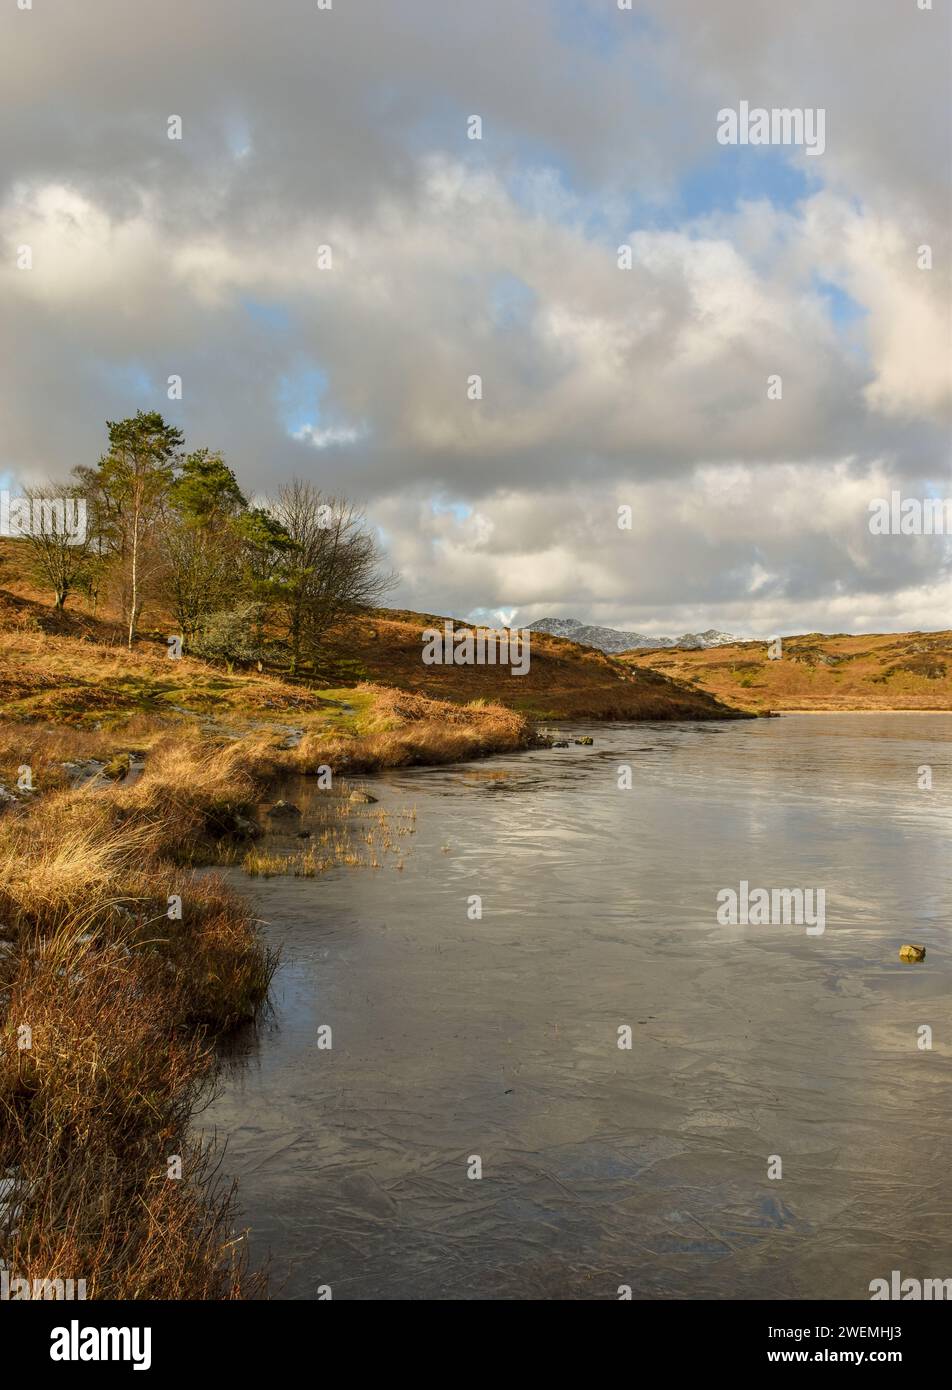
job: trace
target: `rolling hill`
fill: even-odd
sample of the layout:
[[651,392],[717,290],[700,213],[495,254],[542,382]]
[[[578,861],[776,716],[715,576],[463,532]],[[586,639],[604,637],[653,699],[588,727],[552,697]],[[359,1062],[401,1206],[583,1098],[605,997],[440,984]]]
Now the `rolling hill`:
[[783,638],[781,659],[768,659],[766,642],[740,642],[707,650],[632,650],[615,658],[632,670],[655,670],[704,691],[737,708],[755,711],[822,711],[875,710],[952,711],[952,632],[947,631],[860,635],[814,633]]
[[[20,593],[0,589],[0,713],[9,717],[65,719],[104,716],[119,710],[154,713],[178,706],[193,709],[217,704],[257,706],[258,700],[308,704],[312,695],[351,690],[363,682],[459,704],[480,700],[503,705],[528,717],[547,720],[570,718],[680,720],[737,718],[741,712],[693,685],[683,686],[660,671],[627,669],[602,652],[540,633],[532,633],[530,671],[514,677],[507,667],[423,665],[422,630],[443,627],[444,617],[386,608],[357,615],[331,637],[319,668],[293,679],[282,669],[225,672],[196,658],[173,663],[167,659],[166,635],[175,629],[167,623],[145,630],[130,654],[115,623],[74,607],[60,614],[19,585]],[[280,693],[265,687],[269,679],[280,681]]]
[[[680,684],[661,671],[626,669],[604,653],[569,640],[534,631],[531,636],[531,665],[525,676],[511,676],[507,667],[422,665],[422,633],[425,628],[443,629],[444,616],[391,609],[378,609],[354,619],[328,656],[330,677],[339,685],[345,677],[372,680],[384,685],[445,700],[468,701],[484,698],[540,719],[581,718],[661,720],[731,718],[739,713],[701,689]],[[457,629],[468,625],[456,618]]]

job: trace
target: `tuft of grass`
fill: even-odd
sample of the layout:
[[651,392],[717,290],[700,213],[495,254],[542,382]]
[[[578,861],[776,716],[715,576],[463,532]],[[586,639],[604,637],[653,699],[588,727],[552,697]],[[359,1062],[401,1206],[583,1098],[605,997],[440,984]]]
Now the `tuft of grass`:
[[364,712],[363,730],[358,736],[318,733],[306,733],[296,748],[283,755],[288,770],[313,773],[320,765],[330,766],[335,773],[368,773],[391,767],[445,764],[528,747],[533,739],[533,724],[527,716],[505,707],[480,700],[463,706],[385,687],[367,686],[360,693],[370,698]]
[[248,851],[242,860],[241,865],[244,872],[252,877],[262,877],[267,878],[282,874],[286,871],[289,862],[287,856],[252,849]]

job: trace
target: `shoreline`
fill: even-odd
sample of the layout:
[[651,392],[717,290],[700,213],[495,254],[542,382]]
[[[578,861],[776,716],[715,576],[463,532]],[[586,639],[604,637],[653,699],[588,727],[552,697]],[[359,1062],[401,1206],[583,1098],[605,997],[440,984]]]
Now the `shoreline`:
[[[321,835],[302,870],[309,877],[355,859],[349,842],[352,801],[375,800],[353,790],[352,776],[393,768],[461,763],[533,746],[534,727],[526,717],[494,705],[459,707],[376,687],[367,691],[371,717],[360,733],[306,731],[292,744],[285,726],[244,730],[238,738],[191,723],[151,729],[147,754],[112,755],[105,775],[100,760],[123,734],[118,730],[76,731],[0,720],[0,764],[30,763],[30,784],[0,798],[0,989],[5,997],[0,1029],[0,1166],[8,1175],[6,1198],[20,1213],[5,1256],[11,1277],[27,1279],[82,1270],[91,1299],[228,1300],[266,1296],[266,1278],[248,1273],[243,1235],[234,1238],[235,1190],[218,1181],[216,1156],[193,1140],[193,1126],[221,1072],[220,1042],[264,1009],[278,955],[266,945],[250,895],[196,869],[234,864],[261,833],[256,817],[275,782],[288,774],[307,775],[329,790]],[[76,786],[68,774],[68,754],[99,762],[100,772]]]
[[855,708],[845,709],[841,707],[831,708],[814,707],[809,709],[793,708],[776,708],[773,713],[787,716],[797,714],[812,715],[833,714],[915,714],[927,716],[942,715],[952,715],[952,709],[892,708]]
[[[348,844],[353,778],[404,768],[459,765],[552,744],[542,729],[712,723],[801,714],[950,714],[952,710],[691,708],[663,676],[644,683],[654,694],[642,716],[573,712],[544,719],[484,699],[460,703],[367,681],[317,694],[270,676],[232,675],[191,662],[175,669],[174,703],[138,702],[122,685],[131,668],[163,692],[167,668],[154,656],[112,654],[94,694],[77,662],[97,653],[62,651],[52,642],[47,684],[36,683],[37,702],[0,722],[0,987],[6,995],[0,1087],[7,1117],[0,1131],[0,1163],[12,1178],[22,1216],[8,1263],[18,1278],[48,1277],[52,1268],[83,1270],[92,1298],[238,1300],[263,1296],[264,1282],[247,1271],[243,1239],[231,1239],[235,1193],[218,1187],[212,1158],[189,1140],[190,1129],[220,1071],[220,1042],[265,1009],[277,958],[265,943],[248,894],[196,869],[240,863],[248,875],[318,876],[337,862],[359,864]],[[315,778],[331,773],[322,834],[280,863],[255,851],[258,810],[276,781],[289,774]],[[170,1182],[156,1153],[180,1155],[179,1181]],[[21,668],[10,671],[11,695],[34,689]],[[13,774],[25,762],[34,780],[22,791]],[[33,1030],[25,1050],[16,1035],[21,1019]],[[391,848],[382,825],[376,848]],[[234,694],[234,703],[221,705],[222,689]],[[116,698],[101,700],[111,680]]]

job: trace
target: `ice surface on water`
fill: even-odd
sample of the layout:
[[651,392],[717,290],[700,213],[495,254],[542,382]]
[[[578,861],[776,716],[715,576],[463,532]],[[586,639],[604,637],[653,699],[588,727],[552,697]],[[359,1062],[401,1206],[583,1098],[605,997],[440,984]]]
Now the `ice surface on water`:
[[[418,810],[404,870],[341,869],[316,879],[241,880],[285,954],[274,988],[275,1014],[229,1070],[224,1093],[204,1118],[229,1143],[224,1169],[236,1175],[256,1258],[272,1251],[276,1296],[311,1297],[326,1283],[337,1297],[614,1297],[623,1283],[638,1297],[867,1298],[869,1281],[896,1268],[921,1278],[952,1275],[947,1175],[952,1169],[949,905],[952,900],[952,716],[833,715],[716,725],[571,726],[596,738],[594,746],[535,752],[455,768],[392,773],[373,782],[383,810]],[[825,886],[827,932],[809,938],[800,927],[718,927],[715,893],[742,880],[767,886]],[[923,967],[901,966],[897,948],[908,939],[928,946]],[[308,784],[297,782],[275,793],[306,808]],[[332,1052],[316,1049],[316,1029],[328,1022],[335,1032]],[[916,768],[932,765],[934,791],[917,790]],[[934,1026],[933,1051],[917,1050],[919,1024]],[[483,920],[467,920],[467,895],[483,896]],[[617,789],[619,764],[633,766],[633,790]],[[783,1181],[767,1180],[769,1155],[783,1157]],[[470,1154],[482,1156],[483,1179],[465,1177]],[[619,1025],[632,1026],[632,1051],[617,1049]]]

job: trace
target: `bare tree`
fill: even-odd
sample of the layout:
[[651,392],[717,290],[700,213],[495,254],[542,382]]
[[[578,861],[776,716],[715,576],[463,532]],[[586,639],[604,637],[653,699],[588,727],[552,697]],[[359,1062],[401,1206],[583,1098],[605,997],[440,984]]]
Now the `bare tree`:
[[83,588],[92,570],[94,555],[87,527],[85,501],[76,485],[50,485],[25,489],[35,522],[23,539],[31,554],[31,568],[38,581],[48,585],[53,592],[55,609],[62,610],[70,594],[77,588]]
[[373,604],[394,586],[396,575],[382,570],[383,554],[362,510],[342,498],[324,495],[309,482],[295,479],[283,487],[268,509],[290,539],[291,545],[284,558],[276,598],[285,620],[293,674],[303,658],[318,659],[328,633],[348,614]]

